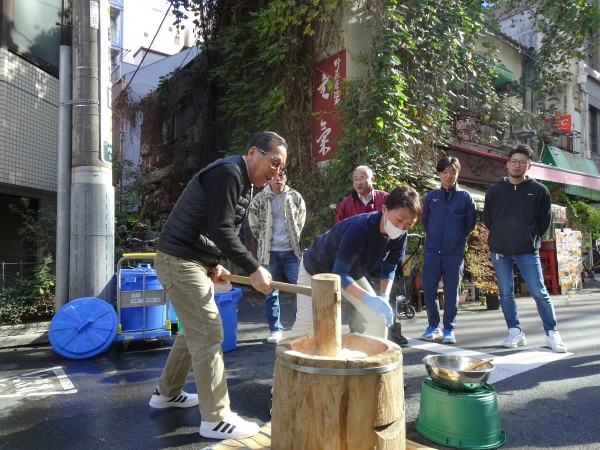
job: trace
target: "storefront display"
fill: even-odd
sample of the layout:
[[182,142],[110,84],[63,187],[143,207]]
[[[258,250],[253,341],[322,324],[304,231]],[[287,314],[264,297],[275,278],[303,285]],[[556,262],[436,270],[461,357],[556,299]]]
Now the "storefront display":
[[574,290],[580,290],[582,287],[581,273],[583,269],[582,258],[582,232],[566,228],[555,231],[556,250],[556,254],[558,273],[558,278],[560,285],[561,292],[564,294]]

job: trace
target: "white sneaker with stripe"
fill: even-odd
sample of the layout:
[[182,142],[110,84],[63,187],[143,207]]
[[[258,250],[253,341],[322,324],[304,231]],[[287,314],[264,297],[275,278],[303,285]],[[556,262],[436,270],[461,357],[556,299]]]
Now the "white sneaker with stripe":
[[193,407],[198,405],[198,394],[190,394],[183,391],[178,395],[174,397],[170,397],[160,394],[157,387],[155,387],[153,394],[149,403],[150,406],[157,409],[168,408],[172,407],[185,408]]
[[202,420],[199,433],[203,437],[223,440],[230,439],[241,439],[250,437],[258,433],[260,428],[258,424],[244,420],[234,413],[230,413],[227,417],[219,422],[210,422]]

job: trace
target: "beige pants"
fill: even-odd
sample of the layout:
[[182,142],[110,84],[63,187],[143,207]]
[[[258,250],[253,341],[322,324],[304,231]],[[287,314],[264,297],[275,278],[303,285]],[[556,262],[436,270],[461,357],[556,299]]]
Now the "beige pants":
[[185,384],[189,371],[193,366],[193,373],[199,399],[199,407],[202,420],[216,422],[226,417],[230,411],[230,405],[224,367],[223,355],[221,347],[224,337],[221,317],[214,299],[212,282],[209,277],[209,268],[198,264],[157,251],[155,266],[157,277],[165,289],[179,320],[182,329],[177,336],[168,356],[165,366],[158,382],[158,388],[160,393],[169,397],[179,395]]
[[[363,316],[367,321],[367,327],[364,334],[385,339],[387,338],[387,329],[384,316],[377,314],[364,304],[362,300],[351,295],[342,288],[342,296],[352,304]],[[314,334],[312,302],[312,298],[298,293],[297,298],[297,309],[296,318],[288,337],[293,337],[305,334]],[[301,260],[297,285],[311,286],[312,276],[305,270],[303,262]],[[376,295],[373,289],[364,277],[355,281],[359,286],[368,292]]]

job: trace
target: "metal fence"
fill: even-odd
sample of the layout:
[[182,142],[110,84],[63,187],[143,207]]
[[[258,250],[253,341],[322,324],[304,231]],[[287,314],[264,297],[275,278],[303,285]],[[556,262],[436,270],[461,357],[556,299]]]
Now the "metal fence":
[[[18,262],[6,262],[2,261],[1,264],[0,293],[4,292],[5,288],[9,286],[17,289],[22,296],[23,290],[23,283],[31,278],[34,274],[37,267],[44,264],[44,262],[26,262],[22,261]],[[53,268],[56,263],[50,263]]]

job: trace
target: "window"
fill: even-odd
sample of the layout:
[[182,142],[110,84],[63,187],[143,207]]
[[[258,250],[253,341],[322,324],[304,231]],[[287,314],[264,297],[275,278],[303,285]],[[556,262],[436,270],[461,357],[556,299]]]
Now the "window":
[[182,112],[177,113],[174,117],[174,123],[173,138],[177,139],[184,136],[188,133],[189,128],[194,125],[194,109],[192,105],[186,107]]
[[590,131],[590,148],[592,153],[598,154],[600,142],[599,141],[600,110],[590,105],[589,109]]
[[4,14],[6,18],[7,30],[6,28],[8,48],[14,52],[29,60],[47,72],[58,75],[59,56],[61,41],[62,27],[55,24],[63,22],[63,13],[67,0],[10,0],[5,2]]

